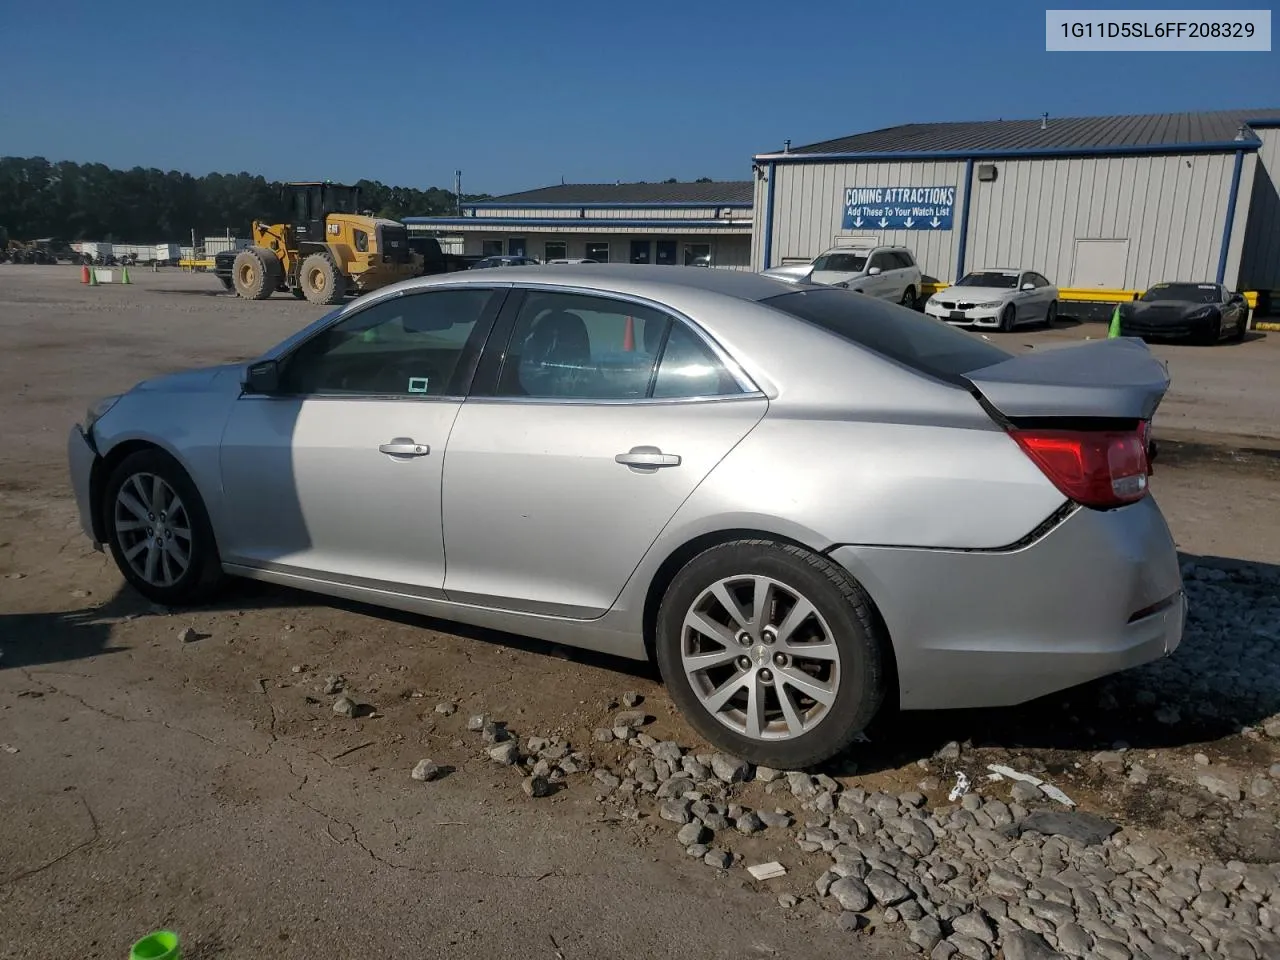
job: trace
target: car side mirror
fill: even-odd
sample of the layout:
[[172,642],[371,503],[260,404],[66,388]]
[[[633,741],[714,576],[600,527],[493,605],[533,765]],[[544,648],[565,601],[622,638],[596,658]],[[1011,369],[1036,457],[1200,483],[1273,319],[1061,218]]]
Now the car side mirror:
[[1245,301],[1243,294],[1237,292],[1232,294],[1230,300],[1234,303],[1241,303]]
[[1035,289],[1035,285],[1029,282],[1023,284],[1020,289],[1023,291],[1031,291]]
[[279,391],[279,366],[276,360],[265,360],[251,364],[248,368],[242,385],[247,392],[255,394],[269,395]]
[[882,270],[880,267],[870,267],[867,272],[869,276],[875,276],[881,274]]

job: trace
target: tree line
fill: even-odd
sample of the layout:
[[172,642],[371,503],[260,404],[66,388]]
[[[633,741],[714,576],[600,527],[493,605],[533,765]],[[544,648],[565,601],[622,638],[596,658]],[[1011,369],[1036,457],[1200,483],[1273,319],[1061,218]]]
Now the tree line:
[[[49,237],[70,241],[86,240],[127,243],[187,242],[194,228],[197,237],[223,235],[229,229],[234,236],[248,237],[253,219],[281,222],[288,215],[280,195],[280,183],[244,172],[196,177],[186,173],[136,167],[130,170],[113,169],[99,163],[51,162],[44,158],[0,157],[0,239],[28,240]],[[435,187],[423,190],[361,179],[361,205],[376,215],[396,220],[406,216],[441,216],[454,214],[459,201],[453,192]],[[463,195],[462,202],[489,199],[489,194]]]

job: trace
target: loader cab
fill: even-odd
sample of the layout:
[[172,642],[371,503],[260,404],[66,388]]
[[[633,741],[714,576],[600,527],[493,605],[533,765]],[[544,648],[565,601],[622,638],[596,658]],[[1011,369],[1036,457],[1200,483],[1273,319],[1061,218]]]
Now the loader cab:
[[328,182],[299,182],[284,184],[282,191],[298,242],[325,243],[326,239],[326,216],[331,213],[358,214],[359,187]]

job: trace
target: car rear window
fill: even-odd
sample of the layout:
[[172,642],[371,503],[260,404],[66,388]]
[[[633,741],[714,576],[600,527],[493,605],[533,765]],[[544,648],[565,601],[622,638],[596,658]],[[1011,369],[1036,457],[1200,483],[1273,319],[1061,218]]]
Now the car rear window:
[[972,335],[956,329],[942,322],[899,306],[841,289],[806,289],[771,297],[761,302],[846,340],[933,377],[956,382],[966,373],[1009,359],[1013,355]]

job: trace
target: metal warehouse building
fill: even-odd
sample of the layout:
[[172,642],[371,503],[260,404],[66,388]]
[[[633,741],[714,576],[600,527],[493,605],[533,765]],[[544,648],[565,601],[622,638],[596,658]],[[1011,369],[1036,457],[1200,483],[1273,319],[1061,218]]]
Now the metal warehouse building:
[[465,205],[459,218],[404,218],[412,232],[463,237],[463,254],[487,255],[507,254],[529,256],[543,261],[566,258],[586,258],[606,262],[712,266],[748,270],[751,264],[752,182],[701,182],[688,183],[561,184]]
[[751,265],[757,270],[815,256],[830,247],[858,237],[912,248],[928,281],[944,284],[982,267],[1025,266],[1085,299],[1126,298],[1160,280],[1216,280],[1242,291],[1275,291],[1280,282],[1280,108],[1181,114],[917,124],[887,128],[755,157],[755,220]]

